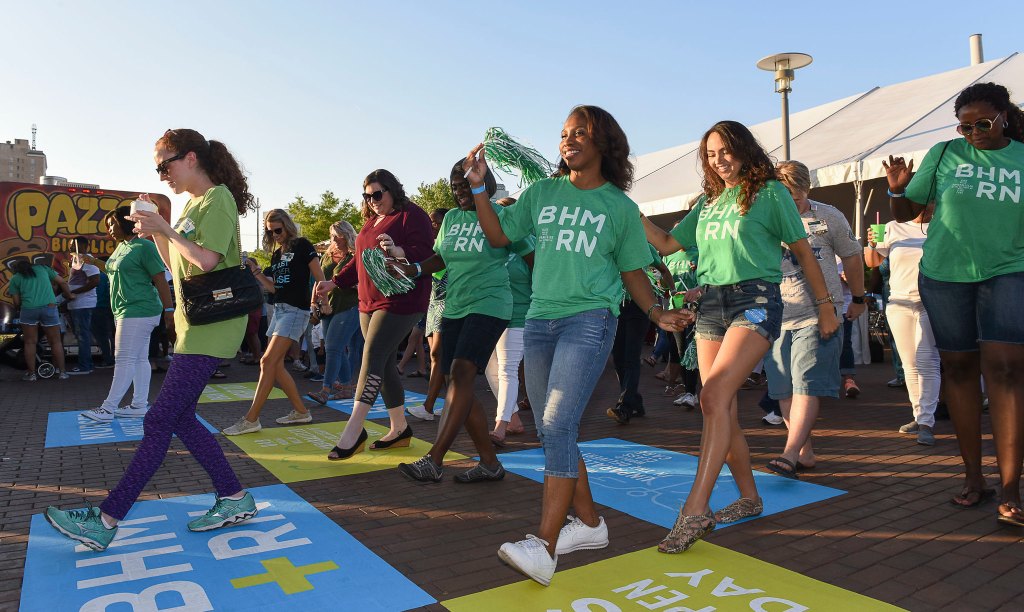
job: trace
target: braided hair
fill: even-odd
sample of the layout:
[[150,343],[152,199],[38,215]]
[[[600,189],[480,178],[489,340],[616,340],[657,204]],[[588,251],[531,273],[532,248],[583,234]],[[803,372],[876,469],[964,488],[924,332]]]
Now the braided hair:
[[999,112],[1004,114],[1006,125],[1003,130],[1004,135],[1019,142],[1024,142],[1024,111],[1010,100],[1010,94],[1005,86],[990,82],[976,83],[964,89],[955,100],[954,107],[955,114],[959,116],[960,110],[967,105],[978,102],[988,103]]

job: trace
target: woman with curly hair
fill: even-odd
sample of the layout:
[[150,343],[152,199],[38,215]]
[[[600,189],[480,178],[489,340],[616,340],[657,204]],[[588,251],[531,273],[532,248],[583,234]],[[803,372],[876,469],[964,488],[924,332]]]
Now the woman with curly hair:
[[[140,493],[162,463],[173,435],[177,436],[212,478],[217,494],[213,507],[203,516],[188,522],[189,531],[206,531],[249,520],[258,513],[253,496],[242,488],[216,439],[197,419],[195,410],[202,391],[221,360],[233,357],[242,339],[247,321],[246,314],[220,322],[192,326],[180,308],[173,316],[176,334],[175,354],[155,402],[144,418],[144,435],[123,477],[99,507],[68,511],[49,506],[44,516],[58,531],[96,551],[106,550],[116,534],[118,521],[123,520]],[[159,213],[139,210],[131,216],[137,236],[153,238],[161,257],[173,275],[175,288],[186,276],[240,266],[239,215],[255,208],[244,174],[225,145],[189,129],[168,130],[156,143],[154,155],[158,175],[176,194],[188,193],[191,197],[177,223],[172,227]],[[148,201],[148,194],[139,198]]]
[[427,311],[430,288],[429,277],[420,277],[408,293],[386,296],[374,284],[363,265],[363,251],[382,248],[390,257],[421,261],[432,253],[432,234],[429,215],[407,197],[402,185],[392,173],[381,168],[370,173],[363,181],[363,226],[356,237],[354,257],[332,279],[317,285],[317,298],[322,300],[333,288],[358,286],[360,324],[365,340],[362,364],[357,384],[352,414],[336,445],[328,455],[328,460],[343,460],[363,451],[368,435],[362,424],[378,396],[382,396],[390,418],[391,431],[370,445],[370,450],[385,450],[392,447],[404,447],[410,445],[412,430],[405,417],[405,394],[396,365],[397,351],[401,342]]
[[[553,177],[536,182],[523,192],[517,203],[499,214],[489,205],[485,183],[487,168],[481,144],[471,150],[464,163],[482,230],[493,247],[500,248],[533,234],[537,239],[533,276],[533,294],[524,329],[526,383],[545,457],[544,486],[539,535],[501,545],[498,555],[503,561],[544,586],[550,583],[559,555],[583,549],[603,548],[608,545],[608,529],[595,508],[588,481],[586,467],[577,443],[580,419],[612,349],[623,284],[641,310],[663,329],[680,330],[693,316],[687,311],[665,311],[658,304],[643,268],[650,263],[652,253],[645,242],[637,205],[623,193],[632,185],[633,171],[626,135],[609,112],[594,106],[577,106],[571,111],[561,131],[559,168]],[[571,506],[576,515],[566,523],[566,514]]]
[[275,309],[267,330],[269,341],[260,362],[260,375],[252,404],[248,412],[235,423],[222,431],[229,436],[255,433],[263,429],[259,419],[264,404],[275,386],[284,391],[293,408],[287,415],[276,419],[277,424],[288,425],[312,422],[312,416],[303,403],[294,381],[285,364],[285,357],[306,331],[311,309],[311,277],[319,282],[325,280],[315,248],[309,240],[298,235],[300,231],[286,210],[272,208],[264,217],[264,235],[262,245],[265,252],[272,252],[271,262],[266,275],[256,265],[249,263],[249,269],[266,292],[274,296]]
[[[663,255],[696,246],[700,254],[697,273],[702,289],[695,332],[699,369],[703,384],[700,406],[705,419],[696,479],[673,528],[659,546],[659,552],[672,553],[684,552],[718,524],[760,514],[764,507],[754,482],[747,443],[738,421],[737,391],[780,334],[783,308],[780,292],[782,251],[779,243],[786,243],[805,273],[816,306],[818,331],[823,340],[832,337],[838,328],[833,295],[829,294],[822,272],[807,241],[807,235],[790,192],[776,180],[775,166],[751,132],[741,123],[722,120],[704,134],[698,152],[703,172],[703,193],[696,206],[669,234],[644,217],[643,221],[648,239]],[[710,498],[721,469],[726,461],[742,497],[716,513],[710,509]]]
[[1024,171],[1024,112],[1010,100],[1008,89],[996,83],[976,83],[963,90],[953,103],[961,138],[937,144],[926,154],[917,173],[911,176],[914,163],[891,157],[886,166],[891,209],[898,222],[914,220],[929,203],[936,203],[924,243],[918,280],[919,293],[931,324],[943,368],[946,397],[966,471],[966,484],[951,503],[961,507],[974,507],[996,494],[987,486],[981,471],[981,375],[986,381],[1001,489],[997,519],[1004,524],[1024,527],[1024,511],[1021,507],[1020,484],[1024,454],[1024,384],[1019,372],[1024,371],[1024,326],[1017,311],[1024,298],[1024,208],[1021,204],[1021,176]]

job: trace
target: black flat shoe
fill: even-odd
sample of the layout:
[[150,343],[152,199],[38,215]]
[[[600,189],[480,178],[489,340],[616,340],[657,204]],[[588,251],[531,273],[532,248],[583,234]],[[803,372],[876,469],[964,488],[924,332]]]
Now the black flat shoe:
[[365,443],[368,437],[367,431],[363,428],[356,442],[351,448],[345,449],[336,446],[330,451],[338,456],[333,457],[328,455],[327,460],[336,461],[346,459],[357,453],[365,451]]
[[370,450],[382,450],[390,448],[407,447],[410,445],[413,433],[411,427],[407,424],[404,430],[395,439],[384,441],[386,440],[379,439],[370,445]]

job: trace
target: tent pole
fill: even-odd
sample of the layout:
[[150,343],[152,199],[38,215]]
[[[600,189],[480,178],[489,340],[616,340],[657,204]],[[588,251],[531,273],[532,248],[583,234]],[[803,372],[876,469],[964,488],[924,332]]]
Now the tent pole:
[[862,191],[863,181],[858,179],[853,182],[855,193],[854,227],[854,233],[859,241],[863,235],[863,224],[864,208],[862,198]]

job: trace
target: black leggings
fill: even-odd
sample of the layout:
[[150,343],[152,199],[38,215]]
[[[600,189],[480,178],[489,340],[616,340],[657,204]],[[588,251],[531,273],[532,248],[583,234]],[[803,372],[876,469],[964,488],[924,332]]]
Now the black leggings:
[[360,312],[360,324],[365,340],[362,363],[355,393],[357,400],[373,406],[379,394],[383,396],[385,407],[389,409],[404,406],[405,399],[403,386],[396,365],[398,348],[402,341],[422,318],[425,313],[416,313],[405,315],[391,313],[382,309],[371,313]]

